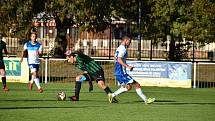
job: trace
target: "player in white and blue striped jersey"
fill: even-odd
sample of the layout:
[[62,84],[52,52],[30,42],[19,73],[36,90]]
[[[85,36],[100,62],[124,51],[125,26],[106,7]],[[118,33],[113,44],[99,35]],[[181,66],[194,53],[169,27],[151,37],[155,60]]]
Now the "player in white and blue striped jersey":
[[126,69],[127,67],[131,72],[133,69],[133,67],[126,64],[126,60],[128,55],[127,50],[127,49],[130,44],[131,39],[127,36],[126,36],[122,38],[122,40],[121,45],[117,48],[114,59],[115,61],[116,66],[115,69],[115,75],[118,82],[120,83],[121,87],[113,93],[111,93],[108,95],[109,99],[109,102],[112,103],[112,99],[116,96],[124,92],[125,92],[129,91],[132,87],[132,85],[134,85],[136,90],[136,92],[141,99],[145,102],[145,104],[153,103],[155,100],[155,98],[147,98],[143,93],[141,89],[141,88],[140,84],[136,81],[129,75],[127,74]]
[[27,58],[29,67],[31,72],[32,76],[31,80],[28,85],[29,90],[32,90],[33,83],[34,81],[38,89],[38,92],[42,93],[43,91],[43,90],[40,85],[40,81],[38,77],[38,74],[40,63],[39,55],[43,54],[42,53],[42,45],[36,40],[37,36],[37,34],[35,33],[31,33],[30,38],[31,40],[28,42],[24,44],[24,49],[22,57],[20,61],[21,63],[23,59],[23,57],[25,52],[29,53],[28,54]]

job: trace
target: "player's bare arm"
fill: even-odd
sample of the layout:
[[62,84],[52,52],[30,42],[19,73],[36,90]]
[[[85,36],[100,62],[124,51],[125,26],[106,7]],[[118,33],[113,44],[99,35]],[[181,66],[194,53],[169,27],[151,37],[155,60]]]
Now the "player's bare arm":
[[114,55],[114,63],[116,63],[116,57]]
[[132,71],[134,67],[127,65],[129,64],[124,63],[121,57],[118,57],[118,63]]
[[21,56],[20,63],[24,62],[23,61],[24,55],[25,57],[26,50],[23,50]]
[[6,48],[4,48],[5,55],[9,58],[9,56],[8,52]]

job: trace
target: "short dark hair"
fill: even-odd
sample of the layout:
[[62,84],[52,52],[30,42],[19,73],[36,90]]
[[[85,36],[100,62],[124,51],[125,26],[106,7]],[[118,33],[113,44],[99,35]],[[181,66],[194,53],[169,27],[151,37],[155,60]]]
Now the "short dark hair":
[[122,36],[122,41],[126,40],[130,40],[131,38],[128,36],[124,36],[123,38]]
[[69,57],[73,56],[74,57],[78,55],[79,54],[81,53],[78,51],[71,51],[69,50],[64,53],[64,54]]
[[32,34],[35,34],[37,38],[37,33],[35,32],[31,32],[30,34],[30,38]]

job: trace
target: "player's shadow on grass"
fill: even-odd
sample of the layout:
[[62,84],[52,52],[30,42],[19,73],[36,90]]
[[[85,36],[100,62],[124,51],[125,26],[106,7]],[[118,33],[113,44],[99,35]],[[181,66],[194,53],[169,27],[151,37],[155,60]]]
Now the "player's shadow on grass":
[[[170,103],[174,102],[175,103],[177,101],[165,100],[155,100],[155,103],[161,102],[166,103]],[[126,102],[123,104],[128,104],[129,103],[134,104],[134,102],[137,103],[145,103],[142,101],[135,101],[131,102]]]
[[[75,102],[70,100],[70,99],[67,98],[65,101],[54,100],[48,99],[44,100],[40,100],[36,99],[38,100],[34,99],[36,100],[32,99],[6,99],[0,100],[0,102],[52,102],[50,101],[56,102],[54,101],[61,102],[68,102],[75,103]],[[80,100],[77,102],[96,102],[94,101],[99,102],[106,102],[108,101],[92,99],[90,100]]]
[[168,100],[157,100],[156,99],[155,104],[162,105],[188,105],[192,104],[203,105],[215,105],[215,103],[200,102],[180,102]]
[[47,100],[49,99],[44,100],[40,100],[28,99],[12,99],[14,100],[10,99],[12,100],[8,99],[4,99],[6,100],[0,100],[0,102],[28,102],[41,101],[58,101],[56,100]]
[[62,108],[67,109],[71,109],[78,108],[76,109],[81,108],[85,108],[83,109],[87,108],[91,108],[102,107],[104,106],[68,106],[70,107],[66,106],[68,107],[62,106],[63,107],[58,106],[60,107],[52,106],[54,107],[48,106],[41,107],[43,106],[39,107],[29,107],[25,106],[27,107],[0,107],[0,110],[10,110],[25,109],[64,109]]
[[[215,103],[211,103],[197,102],[179,102],[171,100],[155,100],[155,102],[151,105],[190,105],[194,104],[195,105],[215,105]],[[132,102],[127,102],[123,104],[136,104],[133,102],[144,103],[143,101],[142,101],[136,101]]]

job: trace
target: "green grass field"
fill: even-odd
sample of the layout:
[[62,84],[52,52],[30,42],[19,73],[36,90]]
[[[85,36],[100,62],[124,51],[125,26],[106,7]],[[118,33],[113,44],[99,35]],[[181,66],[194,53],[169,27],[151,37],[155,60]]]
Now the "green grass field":
[[[148,87],[144,87],[142,88],[147,96],[156,98],[155,104],[145,105],[137,95],[133,88],[130,92],[122,94],[118,97],[119,103],[117,104],[111,104],[108,102],[107,95],[94,84],[94,91],[90,93],[88,92],[88,88],[86,84],[83,84],[81,94],[80,101],[76,102],[72,102],[68,100],[64,101],[57,101],[56,98],[57,93],[61,91],[65,91],[67,95],[71,96],[73,93],[74,84],[68,83],[58,83],[42,84],[45,91],[41,94],[36,91],[35,86],[33,91],[28,91],[26,84],[8,83],[10,91],[6,93],[2,91],[0,93],[0,121],[68,121],[66,120],[75,121],[215,121],[215,89],[213,88],[190,89],[178,88],[170,88]],[[111,86],[112,90],[116,90],[117,87]]]

